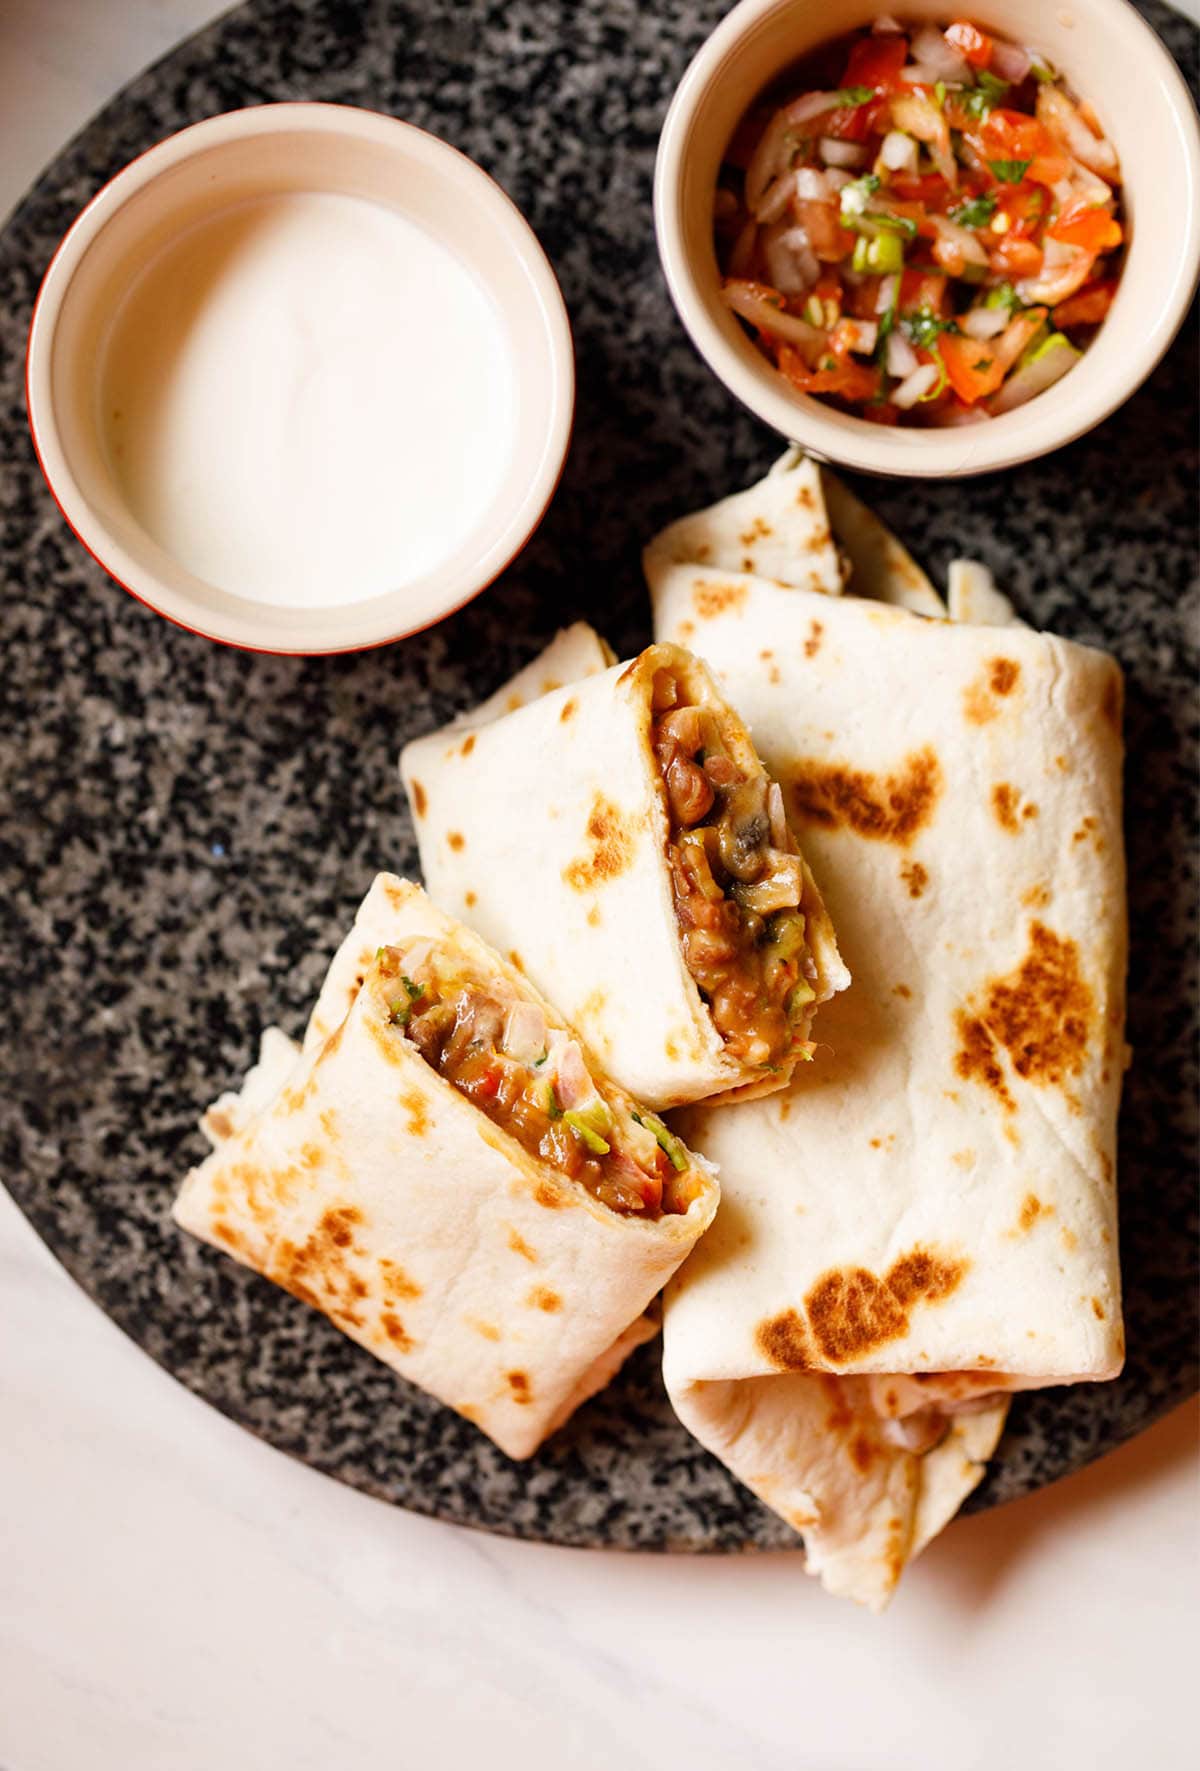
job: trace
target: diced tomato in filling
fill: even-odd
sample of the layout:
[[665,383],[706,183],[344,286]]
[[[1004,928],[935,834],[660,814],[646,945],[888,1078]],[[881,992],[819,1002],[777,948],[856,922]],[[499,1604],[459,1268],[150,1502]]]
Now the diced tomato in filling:
[[[555,1091],[567,1085],[545,1051],[533,1056],[505,1049],[506,1029],[516,998],[505,1000],[487,981],[468,975],[451,954],[435,962],[423,957],[409,976],[404,951],[385,947],[376,961],[393,1024],[434,1070],[531,1154],[557,1169],[614,1211],[649,1216],[686,1212],[696,1193],[692,1169],[676,1167],[662,1146],[649,1144],[652,1133],[643,1132],[637,1154],[628,1146],[623,1115],[614,1109],[611,1091],[603,1095],[590,1081],[577,1045],[573,1083],[583,1100],[574,1116]],[[548,1026],[538,1005],[521,1007],[545,1033]],[[679,1152],[684,1148],[664,1132],[663,1137]]]
[[745,1064],[771,1070],[808,1052],[807,1034],[816,973],[806,939],[802,866],[783,820],[781,794],[762,771],[744,767],[729,751],[714,711],[688,703],[681,680],[664,670],[656,690],[651,741],[661,772],[669,823],[668,860],[684,958],[728,1051]]

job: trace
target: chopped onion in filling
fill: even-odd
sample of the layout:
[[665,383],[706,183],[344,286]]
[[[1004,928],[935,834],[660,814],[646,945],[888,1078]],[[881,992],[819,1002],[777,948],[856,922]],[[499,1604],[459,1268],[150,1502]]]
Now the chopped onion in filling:
[[615,1212],[653,1217],[687,1211],[697,1193],[697,1179],[683,1146],[654,1116],[636,1108],[612,1085],[597,1086],[578,1042],[564,1028],[551,1026],[543,1007],[520,996],[505,979],[479,977],[454,952],[422,938],[404,947],[383,947],[376,958],[380,984],[392,1024],[434,1070],[533,1155],[547,1162]]

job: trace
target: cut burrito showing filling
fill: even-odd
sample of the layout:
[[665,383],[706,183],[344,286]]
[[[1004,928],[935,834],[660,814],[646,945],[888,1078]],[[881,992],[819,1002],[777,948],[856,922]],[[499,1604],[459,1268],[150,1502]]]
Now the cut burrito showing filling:
[[810,1033],[815,1008],[848,982],[826,911],[786,821],[781,792],[764,771],[745,727],[697,660],[682,648],[655,646],[628,663],[560,689],[463,737],[445,730],[407,746],[400,764],[413,810],[427,888],[438,902],[470,923],[556,1002],[616,1079],[655,1108],[710,1096],[765,1092],[784,1085],[797,1063],[812,1056]]
[[469,932],[436,911],[418,888],[386,876],[377,884],[392,897],[389,942],[375,953],[342,1023],[327,1041],[302,1056],[269,1107],[223,1143],[187,1178],[174,1209],[181,1226],[293,1292],[405,1377],[473,1421],[512,1457],[526,1457],[654,1331],[642,1312],[712,1220],[718,1193],[711,1175],[659,1121],[603,1076],[570,1030],[518,973]]
[[[830,1058],[798,1072],[788,1092],[721,1113],[691,1110],[679,1125],[721,1167],[723,1204],[715,1227],[666,1296],[664,1370],[679,1417],[735,1474],[804,1534],[809,1563],[831,1590],[882,1605],[903,1568],[980,1479],[1012,1389],[1113,1378],[1123,1359],[1114,1175],[1116,1121],[1122,1074],[1126,921],[1120,798],[1120,670],[1103,653],[1019,627],[957,626],[847,596],[835,599],[754,582],[737,605],[713,611],[698,642],[747,720],[784,793],[829,904],[855,983],[821,1015]],[[658,584],[657,630],[669,640],[693,611],[688,583],[671,577]],[[764,641],[777,668],[763,670]]]

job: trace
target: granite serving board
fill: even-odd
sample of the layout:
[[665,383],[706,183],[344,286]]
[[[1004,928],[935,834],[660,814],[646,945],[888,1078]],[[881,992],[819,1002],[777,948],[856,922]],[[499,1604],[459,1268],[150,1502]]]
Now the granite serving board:
[[[778,453],[779,441],[737,406],[694,355],[672,311],[657,264],[651,217],[652,158],[667,102],[691,55],[725,8],[711,0],[499,0],[498,4],[251,0],[129,85],[68,147],[10,220],[0,245],[0,555],[3,571],[2,878],[3,1174],[18,1203],[65,1266],[109,1315],[185,1385],[278,1447],[384,1500],[467,1524],[564,1543],[703,1550],[796,1546],[797,1540],[673,1421],[652,1343],[527,1466],[513,1465],[465,1422],[405,1385],[303,1305],[174,1229],[168,1208],[183,1171],[202,1154],[196,1113],[244,1072],[268,1021],[299,1032],[331,952],[376,869],[413,870],[416,852],[394,765],[401,744],[489,692],[573,617],[587,617],[627,656],[651,637],[638,549],[663,521],[753,480]],[[246,104],[293,98],[370,106],[427,127],[480,161],[525,211],[554,263],[570,310],[578,358],[578,408],[571,458],[546,522],[515,565],[481,599],[431,631],[386,650],[312,661],[229,651],[171,627],[115,587],[69,535],[38,473],[27,435],[21,381],[25,337],[36,287],[57,242],[85,201],[130,158],[183,125]],[[1131,1436],[1196,1387],[1194,709],[1196,332],[1193,322],[1146,387],[1104,427],[1043,463],[970,482],[859,487],[937,577],[956,552],[984,559],[1030,622],[1114,650],[1127,672],[1128,827],[1132,912],[1130,1036],[1136,1054],[1121,1120],[1121,1212],[1130,1359],[1118,1382],[1017,1397],[999,1454],[970,1507],[988,1507],[1049,1481]],[[1142,8],[1190,73],[1196,32],[1162,4]]]

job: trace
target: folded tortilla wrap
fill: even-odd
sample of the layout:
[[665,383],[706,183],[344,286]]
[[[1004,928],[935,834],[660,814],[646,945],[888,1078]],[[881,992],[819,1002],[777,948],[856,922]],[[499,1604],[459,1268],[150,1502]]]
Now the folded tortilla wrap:
[[678,1124],[722,1169],[723,1205],[714,1229],[666,1294],[664,1372],[680,1419],[760,1497],[804,1533],[809,1566],[830,1589],[881,1607],[906,1564],[977,1484],[1003,1424],[1005,1390],[1114,1377],[1123,1357],[1114,1175],[1116,1118],[1122,1074],[1126,926],[1120,795],[1121,673],[1105,654],[1020,627],[958,626],[845,595],[835,599],[740,576],[739,594],[696,614],[697,565],[659,565],[648,551],[658,635],[690,635],[749,722],[764,759],[783,782],[855,982],[823,1011],[818,1036],[831,1047],[781,1094],[719,1113],[690,1109]]
[[[407,883],[383,875],[373,889],[372,917],[388,901],[387,944],[372,959],[338,1028],[302,1054],[266,1110],[232,1116],[233,1131],[185,1181],[173,1214],[183,1227],[293,1292],[405,1377],[473,1421],[512,1457],[526,1457],[655,1330],[642,1313],[712,1219],[718,1194],[710,1172],[600,1073],[561,1021],[514,969]],[[249,1093],[261,1103],[262,1065]],[[286,1055],[273,1039],[273,1062]]]
[[[707,669],[682,648],[652,647],[632,662],[574,682],[482,727],[444,729],[407,746],[401,760],[428,890],[437,902],[475,927],[556,1002],[614,1078],[653,1107],[778,1088],[806,1056],[813,1012],[847,981],[827,915],[741,721],[718,692]],[[706,871],[704,890],[717,918],[738,916],[743,900],[761,912],[761,934],[738,950],[736,966],[769,973],[773,989],[790,986],[786,1005],[753,990],[741,1001],[742,972],[730,983],[714,932],[699,933],[688,919],[711,913],[681,909],[675,851]],[[679,743],[696,761],[679,761],[683,779],[707,793],[713,829],[678,827],[660,755],[667,715],[686,724],[695,714],[705,731]],[[798,943],[790,969],[779,970],[775,943],[787,905]],[[720,885],[727,838],[738,848],[739,881]],[[735,785],[709,787],[722,769]]]
[[[676,520],[653,539],[646,551],[646,573],[651,582],[667,567],[679,564],[706,569],[706,600],[711,600],[722,574],[746,574],[796,588],[838,595],[843,592],[887,602],[936,618],[946,618],[947,606],[925,573],[900,542],[839,478],[793,446],[786,451],[761,480],[709,507]],[[681,643],[690,643],[688,626],[683,626]]]
[[605,671],[617,662],[616,655],[599,634],[587,623],[580,621],[558,632],[544,651],[484,701],[451,722],[451,729],[465,731],[487,724],[504,714],[511,712],[562,686]]

